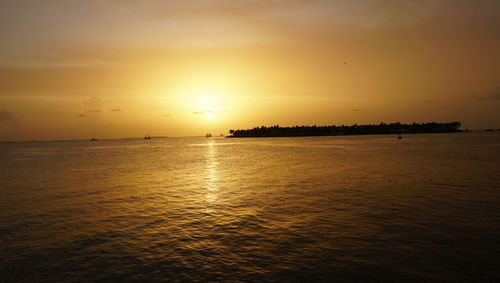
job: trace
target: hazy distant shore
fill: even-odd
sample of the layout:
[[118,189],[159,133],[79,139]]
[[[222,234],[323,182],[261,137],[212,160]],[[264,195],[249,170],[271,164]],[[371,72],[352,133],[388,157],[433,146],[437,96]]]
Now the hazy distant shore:
[[315,136],[328,136],[351,135],[366,135],[389,134],[406,134],[429,133],[448,133],[463,132],[460,128],[461,122],[453,122],[441,123],[431,122],[419,124],[417,123],[408,124],[394,123],[388,124],[382,123],[378,124],[358,125],[345,126],[345,125],[338,126],[334,125],[330,126],[304,126],[282,127],[276,125],[269,127],[263,126],[250,129],[240,130],[230,130],[231,135],[228,138],[261,137],[292,137]]

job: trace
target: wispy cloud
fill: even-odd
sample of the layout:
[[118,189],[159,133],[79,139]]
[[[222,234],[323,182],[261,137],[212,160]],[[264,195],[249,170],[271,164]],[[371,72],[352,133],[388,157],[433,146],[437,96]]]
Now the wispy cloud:
[[[132,1],[117,0],[95,1],[46,1],[29,0],[25,1],[10,1],[1,8],[0,15],[4,23],[0,29],[0,33],[5,30],[9,31],[7,35],[21,34],[24,36],[10,36],[0,37],[0,48],[3,56],[1,65],[51,67],[80,67],[99,66],[117,63],[112,60],[98,56],[92,56],[87,52],[76,54],[68,54],[62,50],[76,46],[97,47],[102,50],[102,45],[113,46],[123,46],[123,42],[145,47],[158,46],[239,45],[243,44],[270,43],[282,40],[289,42],[296,31],[317,32],[321,30],[328,35],[332,28],[370,28],[388,25],[410,25],[424,21],[436,13],[444,13],[448,3],[459,2],[449,0],[445,1],[423,0],[419,1],[383,0],[344,1],[340,0],[290,0],[286,1],[278,0],[201,0],[185,1],[181,0],[161,1],[156,0]],[[27,12],[24,7],[29,7],[38,13]],[[456,9],[461,9],[460,4],[452,5]],[[31,26],[39,27],[36,31]],[[53,48],[60,45],[64,48]],[[64,21],[66,25],[58,25]],[[298,37],[297,42],[303,41]]]
[[83,101],[82,101],[84,109],[84,112],[89,113],[100,113],[102,108],[103,103],[102,99],[101,99],[97,97],[91,97],[87,99]]
[[202,115],[211,114],[215,114],[221,111],[207,110],[205,111],[193,111],[192,113],[195,115]]
[[110,109],[110,111],[115,112],[122,112],[122,110],[118,108],[112,108],[114,109]]
[[78,117],[83,118],[87,117],[87,115],[83,113],[82,113],[78,115]]
[[0,122],[5,121],[11,122],[15,122],[16,120],[15,115],[13,113],[6,110],[2,110],[4,111],[0,111]]
[[490,93],[484,96],[481,96],[476,99],[480,100],[499,100],[500,98],[500,86],[498,86]]

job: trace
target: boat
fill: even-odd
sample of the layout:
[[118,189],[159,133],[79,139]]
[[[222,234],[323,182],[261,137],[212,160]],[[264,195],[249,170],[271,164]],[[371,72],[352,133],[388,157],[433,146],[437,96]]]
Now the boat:
[[209,133],[207,133],[206,136],[208,138],[213,136]]
[[402,136],[400,132],[398,135],[398,139],[401,140],[402,138]]
[[144,139],[147,140],[151,139],[150,135],[148,134],[146,135],[145,133]]
[[96,137],[95,139],[95,135],[93,132],[93,137],[89,140],[92,141],[97,141]]

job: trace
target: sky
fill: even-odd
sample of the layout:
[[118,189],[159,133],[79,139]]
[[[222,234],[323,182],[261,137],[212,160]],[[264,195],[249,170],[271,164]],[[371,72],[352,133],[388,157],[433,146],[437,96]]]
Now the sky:
[[102,138],[140,137],[147,133],[153,136],[201,136],[208,132],[215,135],[228,133],[229,129],[241,129],[264,125],[312,125],[431,122],[459,121],[469,129],[500,128],[500,0],[362,0],[356,1],[300,0],[163,0],[2,0],[0,4],[0,140],[44,140]]

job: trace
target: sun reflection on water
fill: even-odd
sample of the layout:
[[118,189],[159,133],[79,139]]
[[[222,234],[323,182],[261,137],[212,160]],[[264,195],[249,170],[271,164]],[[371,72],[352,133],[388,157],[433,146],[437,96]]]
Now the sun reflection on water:
[[206,199],[209,203],[214,204],[217,200],[217,193],[218,189],[217,184],[217,166],[216,149],[215,140],[210,140],[207,144],[207,150],[206,185],[207,191],[206,195]]

